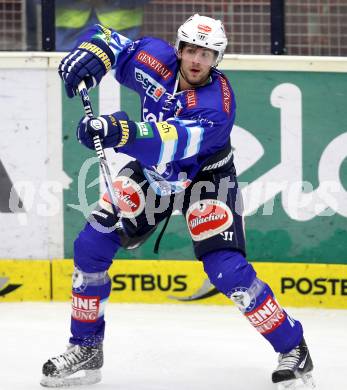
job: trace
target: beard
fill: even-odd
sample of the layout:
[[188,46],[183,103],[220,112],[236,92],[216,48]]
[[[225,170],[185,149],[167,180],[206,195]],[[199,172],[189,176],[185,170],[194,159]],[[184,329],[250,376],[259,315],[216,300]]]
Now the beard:
[[184,80],[191,85],[195,87],[201,86],[202,85],[207,81],[210,75],[210,72],[204,75],[202,75],[197,79],[193,79],[187,75],[181,67],[180,69],[180,73]]

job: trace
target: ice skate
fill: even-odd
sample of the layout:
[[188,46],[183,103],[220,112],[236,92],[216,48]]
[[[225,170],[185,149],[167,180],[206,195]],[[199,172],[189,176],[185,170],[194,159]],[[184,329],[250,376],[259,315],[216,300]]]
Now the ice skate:
[[94,384],[101,381],[101,373],[100,369],[103,364],[103,353],[102,344],[95,346],[82,346],[70,344],[66,352],[61,355],[49,359],[42,367],[43,376],[40,384],[45,387],[66,387],[80,385]]
[[310,356],[309,351],[304,339],[303,339],[299,345],[286,354],[280,354],[278,367],[276,369],[272,374],[272,379],[273,383],[277,383],[277,389],[280,390],[308,389],[312,389],[316,388],[315,384],[312,377],[313,364]]

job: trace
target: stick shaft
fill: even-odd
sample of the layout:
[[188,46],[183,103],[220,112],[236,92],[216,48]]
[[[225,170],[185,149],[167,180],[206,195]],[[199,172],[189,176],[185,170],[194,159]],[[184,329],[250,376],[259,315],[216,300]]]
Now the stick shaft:
[[[109,167],[101,141],[99,135],[95,135],[93,138],[94,146],[99,162],[101,171],[112,206],[115,217],[118,213],[116,209],[117,199],[114,190]],[[94,116],[90,98],[84,81],[81,81],[78,87],[79,94],[80,94],[85,113],[88,117],[93,118]]]

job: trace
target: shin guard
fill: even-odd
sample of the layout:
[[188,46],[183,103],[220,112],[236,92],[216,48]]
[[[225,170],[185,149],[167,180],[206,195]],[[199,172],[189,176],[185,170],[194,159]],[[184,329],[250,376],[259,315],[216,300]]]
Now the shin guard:
[[75,271],[73,277],[71,329],[72,335],[69,341],[73,344],[78,344],[84,346],[91,346],[102,343],[105,329],[104,312],[105,306],[111,291],[111,281],[107,273],[115,254],[120,246],[120,240],[116,231],[109,233],[104,233],[93,228],[88,222],[75,241],[74,250]]
[[111,281],[106,271],[97,273],[85,273],[77,268],[75,268],[72,296],[71,334],[73,335],[70,339],[70,343],[85,346],[91,346],[99,344],[103,341],[105,328],[104,313],[105,306],[111,290]]
[[302,339],[303,335],[303,331],[301,323],[291,318],[275,299],[274,294],[269,285],[257,278],[256,273],[252,265],[240,253],[226,250],[218,250],[220,251],[210,252],[203,257],[204,268],[212,284],[221,292],[233,301],[255,329],[267,339],[272,345],[276,352],[285,353],[289,351],[298,345]]

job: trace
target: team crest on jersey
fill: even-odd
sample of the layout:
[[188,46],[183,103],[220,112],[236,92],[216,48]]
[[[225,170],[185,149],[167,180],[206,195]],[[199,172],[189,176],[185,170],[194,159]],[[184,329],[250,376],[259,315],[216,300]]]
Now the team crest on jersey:
[[[133,218],[139,215],[143,211],[145,204],[145,197],[143,191],[139,185],[132,179],[126,176],[118,176],[113,183],[114,191],[117,203],[116,205],[120,210],[122,216],[129,218]],[[102,197],[106,202],[111,203],[109,196],[107,193]]]
[[186,220],[191,236],[194,241],[200,241],[217,235],[231,226],[233,222],[233,216],[229,207],[224,203],[218,200],[212,199],[205,199],[195,203],[191,206],[189,208],[186,215]]
[[160,61],[159,60],[148,53],[146,51],[142,50],[137,54],[136,59],[139,62],[143,64],[147,67],[156,72],[159,76],[165,80],[168,80],[173,74],[171,70],[165,65]]

